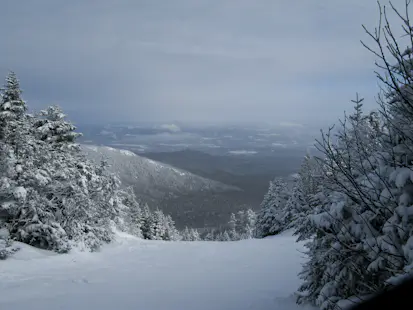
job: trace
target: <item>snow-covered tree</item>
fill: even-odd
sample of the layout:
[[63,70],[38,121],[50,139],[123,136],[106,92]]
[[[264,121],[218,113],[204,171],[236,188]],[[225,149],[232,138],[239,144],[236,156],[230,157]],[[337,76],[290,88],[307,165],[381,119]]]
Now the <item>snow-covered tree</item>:
[[[382,290],[413,272],[413,226],[412,222],[413,188],[412,170],[413,166],[413,98],[411,91],[413,80],[411,55],[413,48],[410,46],[413,38],[409,18],[396,11],[401,18],[406,33],[408,48],[402,51],[400,39],[394,35],[386,15],[384,15],[385,26],[380,25],[378,30],[369,34],[377,45],[377,50],[369,48],[379,59],[377,66],[386,73],[378,73],[382,91],[378,98],[379,113],[362,114],[362,100],[355,100],[355,111],[342,122],[338,134],[335,138],[328,133],[322,136],[320,148],[326,157],[320,160],[323,172],[321,185],[315,196],[319,201],[309,215],[310,235],[305,236],[310,240],[307,245],[309,260],[305,266],[302,275],[305,282],[300,289],[304,294],[300,295],[299,301],[309,301],[324,309],[334,309],[340,306],[343,300],[354,296],[358,297]],[[391,61],[384,51],[385,47],[390,50]]]
[[199,233],[196,229],[185,227],[181,234],[182,236],[182,240],[185,241],[197,241],[201,240]]
[[282,179],[276,179],[270,182],[269,191],[265,194],[262,204],[261,202],[260,210],[257,216],[255,231],[255,237],[259,238],[263,238],[270,235],[274,235],[280,233],[284,228],[284,223],[282,223],[282,219],[288,197],[288,190],[287,185]]
[[163,240],[170,241],[178,241],[182,239],[182,237],[180,233],[176,227],[175,228],[175,223],[170,215],[167,215],[164,217],[165,221],[165,225],[166,229],[165,230],[165,235],[163,236]]
[[216,239],[214,231],[209,231],[209,233],[208,231],[203,239],[205,241],[215,241]]
[[231,213],[229,222],[228,223],[229,227],[229,231],[228,233],[232,241],[233,240],[237,240],[239,239],[239,235],[237,230],[238,226],[238,220],[235,214],[233,213]]
[[19,127],[21,127],[25,117],[25,113],[27,109],[26,102],[21,97],[22,92],[20,88],[19,80],[14,72],[10,72],[6,78],[4,88],[1,89],[0,114],[0,140],[6,140],[13,145],[18,145],[20,137],[19,133],[20,133]]
[[256,224],[256,218],[257,216],[255,212],[251,209],[247,209],[247,211],[243,214],[245,214],[244,221],[242,228],[242,231],[241,235],[243,239],[248,239],[253,238],[254,231]]
[[13,245],[12,241],[10,238],[10,234],[7,228],[0,222],[0,260],[3,260],[7,258],[19,250],[19,247]]
[[321,181],[315,194],[307,196],[309,210],[298,228],[299,240],[313,238],[307,245],[310,259],[307,263],[301,275],[305,281],[300,290],[306,293],[300,296],[299,301],[311,301],[323,309],[333,309],[340,300],[356,295],[363,295],[369,293],[367,287],[376,287],[382,279],[369,271],[369,266],[372,261],[369,256],[368,248],[373,246],[371,242],[377,236],[374,232],[379,228],[377,215],[380,211],[378,203],[379,194],[385,184],[382,180],[379,159],[374,155],[381,150],[381,136],[376,124],[376,119],[371,115],[364,115],[361,110],[361,100],[355,100],[355,109],[353,114],[345,117],[334,142],[329,134],[323,135],[319,145],[320,150],[324,153],[325,158],[320,159]]
[[143,237],[142,231],[144,223],[144,219],[143,212],[140,205],[135,196],[132,188],[128,187],[121,190],[117,190],[115,198],[116,202],[114,202],[120,204],[119,209],[122,215],[116,218],[117,226],[120,230],[131,234],[140,238],[144,238]]
[[230,234],[229,235],[228,231],[224,231],[221,238],[221,241],[232,241]]
[[75,132],[76,128],[73,124],[65,120],[66,116],[60,107],[55,105],[56,106],[51,106],[46,109],[41,111],[38,116],[34,123],[34,127],[36,128],[36,134],[40,140],[49,142],[54,143],[55,146],[65,147],[63,146],[70,147],[76,146],[76,139],[82,135],[79,133]]
[[[119,179],[109,172],[106,162],[97,165],[88,160],[75,140],[81,135],[75,131],[75,126],[65,119],[63,111],[57,106],[50,107],[33,116],[27,113],[26,102],[22,99],[18,79],[14,73],[10,73],[6,79],[5,87],[1,90],[0,117],[0,213],[1,228],[7,230],[10,239],[27,243],[31,245],[60,252],[66,252],[75,247],[91,250],[98,249],[102,243],[112,241],[116,228],[146,239],[178,240],[180,237],[170,216],[166,216],[159,210],[152,213],[147,209],[142,210],[132,191],[122,188]],[[2,249],[8,244],[2,241]]]
[[295,235],[298,235],[300,240],[307,238],[314,233],[314,229],[309,222],[309,215],[315,212],[315,211],[322,203],[320,199],[322,200],[320,188],[322,181],[322,173],[320,165],[322,165],[314,157],[307,153],[299,170],[299,171],[294,180],[290,196],[286,204],[286,206],[283,220],[286,224],[286,228],[294,227],[295,231]]
[[134,221],[141,229],[140,235],[145,239],[153,240],[157,240],[176,241],[181,240],[181,235],[177,229],[176,229],[174,221],[170,215],[165,215],[162,211],[158,209],[153,212],[151,212],[148,205],[144,205],[143,209],[139,209],[139,215]]

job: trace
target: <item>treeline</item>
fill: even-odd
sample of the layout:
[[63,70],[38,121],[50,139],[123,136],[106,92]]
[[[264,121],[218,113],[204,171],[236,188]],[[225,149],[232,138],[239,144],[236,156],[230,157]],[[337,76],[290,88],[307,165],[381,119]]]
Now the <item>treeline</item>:
[[[389,288],[413,273],[413,266],[413,69],[413,29],[408,16],[395,11],[401,18],[405,35],[401,38],[395,36],[385,14],[381,16],[383,23],[374,33],[368,33],[378,48],[367,48],[378,57],[377,64],[381,73],[376,73],[382,88],[377,98],[378,110],[368,113],[363,112],[362,99],[357,98],[353,101],[355,110],[336,126],[323,133],[316,146],[324,156],[316,157],[306,156],[291,193],[280,179],[272,182],[257,219],[257,237],[263,237],[293,228],[299,240],[305,240],[309,259],[300,274],[303,281],[298,293],[298,303],[310,302],[321,309],[340,309],[358,302],[365,297]],[[406,14],[410,3],[406,2]],[[409,48],[402,48],[406,42]]]

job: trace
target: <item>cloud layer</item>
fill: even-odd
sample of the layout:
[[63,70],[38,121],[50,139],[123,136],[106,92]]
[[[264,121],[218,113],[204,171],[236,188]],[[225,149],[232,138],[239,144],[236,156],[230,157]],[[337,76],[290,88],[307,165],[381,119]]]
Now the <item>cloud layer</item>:
[[[373,29],[379,19],[376,1],[296,0],[222,0],[218,1],[198,0],[155,1],[151,0],[129,0],[69,1],[57,0],[19,1],[7,0],[0,13],[1,41],[0,73],[4,75],[10,69],[16,70],[21,79],[26,98],[33,107],[38,108],[51,103],[58,103],[76,117],[98,121],[222,121],[308,122],[334,120],[351,107],[349,103],[356,91],[366,97],[366,101],[371,107],[377,89],[373,71],[375,58],[360,45],[360,39],[369,41],[361,27],[362,23]],[[404,0],[393,1],[398,7]]]

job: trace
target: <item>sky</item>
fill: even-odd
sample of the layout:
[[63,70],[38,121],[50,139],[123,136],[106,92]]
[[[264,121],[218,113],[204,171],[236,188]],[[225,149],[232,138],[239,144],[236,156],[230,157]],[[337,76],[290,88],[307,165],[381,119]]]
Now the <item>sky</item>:
[[[374,71],[374,57],[361,45],[360,39],[372,44],[362,28],[362,23],[372,30],[378,23],[378,9],[376,0],[179,0],[35,0],[3,0],[0,15],[1,40],[0,75],[5,76],[9,70],[15,71],[20,78],[25,100],[32,109],[39,109],[51,104],[59,104],[73,119],[94,122],[167,122],[180,121],[203,122],[279,122],[302,123],[333,122],[351,108],[350,101],[358,91],[365,99],[367,109],[375,107],[374,98],[378,90]],[[394,5],[403,8],[404,0],[394,0]]]

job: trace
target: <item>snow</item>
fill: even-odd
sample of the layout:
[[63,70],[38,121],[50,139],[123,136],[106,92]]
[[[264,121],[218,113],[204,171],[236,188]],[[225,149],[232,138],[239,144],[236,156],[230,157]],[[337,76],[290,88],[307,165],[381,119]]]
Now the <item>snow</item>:
[[129,156],[136,156],[136,154],[130,151],[126,150],[124,150],[120,149],[119,152],[124,155]]
[[5,239],[9,238],[9,232],[8,230],[4,228],[0,228],[0,239]]
[[19,186],[15,188],[13,194],[16,199],[18,199],[22,200],[26,199],[27,193],[26,189],[23,187]]
[[172,168],[170,169],[181,176],[185,176],[185,173],[181,171],[178,170],[178,169],[170,167]]
[[97,152],[98,152],[98,147],[93,145],[83,144],[84,147],[87,148],[92,151]]
[[147,159],[147,162],[153,165],[157,166],[161,166],[160,163],[154,161],[149,159]]
[[405,167],[399,167],[401,168],[397,168],[390,176],[390,180],[394,181],[397,187],[400,188],[404,187],[407,181],[409,181],[413,182],[413,170],[412,172],[411,168]]
[[0,309],[19,310],[75,309],[80,310],[97,309],[101,310],[110,309],[175,310],[188,309],[207,310],[280,309],[284,310],[309,309],[295,304],[293,294],[300,282],[297,276],[304,258],[298,250],[302,251],[302,244],[295,243],[295,238],[289,232],[278,236],[257,240],[246,240],[234,242],[171,242],[142,240],[123,234],[118,236],[117,242],[106,246],[99,253],[87,253],[81,252],[59,255],[35,249],[25,245],[12,257],[1,263],[0,300]]

